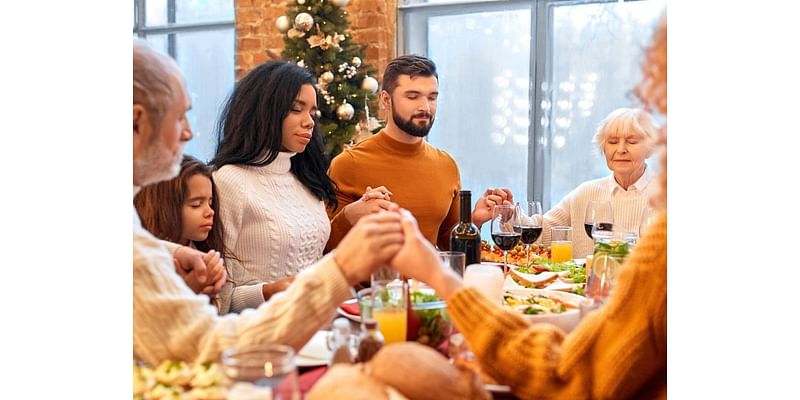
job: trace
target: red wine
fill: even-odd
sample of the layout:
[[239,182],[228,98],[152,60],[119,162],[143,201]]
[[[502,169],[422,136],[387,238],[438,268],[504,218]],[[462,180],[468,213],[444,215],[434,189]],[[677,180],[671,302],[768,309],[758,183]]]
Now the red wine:
[[522,234],[515,232],[492,232],[492,237],[496,245],[502,250],[507,251],[513,249],[519,242]]
[[521,243],[528,245],[532,244],[538,239],[542,232],[542,227],[523,226],[519,225],[514,225],[513,227],[515,232],[521,233]]
[[[607,223],[601,222],[594,224],[598,227],[596,227],[596,231],[607,231],[611,232],[613,229],[613,223]],[[591,239],[593,235],[591,235],[593,224],[584,224],[585,229],[587,234]]]
[[460,222],[451,229],[450,238],[450,251],[457,251],[465,253],[465,267],[472,264],[480,263],[480,232],[477,227],[471,221],[471,191],[463,190],[460,193]]

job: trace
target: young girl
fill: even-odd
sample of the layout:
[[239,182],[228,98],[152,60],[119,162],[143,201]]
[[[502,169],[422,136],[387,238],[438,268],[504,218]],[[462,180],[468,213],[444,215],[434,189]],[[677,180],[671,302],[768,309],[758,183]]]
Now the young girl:
[[292,279],[274,284],[265,284],[243,273],[234,255],[224,245],[223,240],[224,228],[218,216],[218,197],[210,168],[192,156],[184,155],[179,175],[173,179],[144,187],[133,199],[144,228],[160,239],[192,247],[204,252],[216,249],[225,260],[228,273],[228,281],[214,300],[221,314],[231,311],[231,297],[237,285],[261,285],[263,296],[268,299],[275,292],[285,289]]

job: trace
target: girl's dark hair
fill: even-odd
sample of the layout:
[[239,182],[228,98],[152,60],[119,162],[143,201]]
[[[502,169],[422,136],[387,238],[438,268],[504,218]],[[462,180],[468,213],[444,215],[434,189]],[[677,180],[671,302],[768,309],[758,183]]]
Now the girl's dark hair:
[[178,176],[170,180],[160,182],[146,186],[134,197],[134,204],[139,214],[143,226],[155,236],[161,239],[176,243],[180,242],[182,230],[182,210],[183,204],[188,196],[188,180],[193,176],[199,174],[210,178],[212,186],[212,198],[211,207],[214,212],[213,225],[206,240],[201,242],[192,242],[197,249],[204,252],[213,249],[221,253],[222,257],[232,258],[233,256],[229,250],[225,248],[223,243],[224,229],[219,216],[219,200],[210,168],[196,158],[184,154],[181,166],[181,170]]
[[[274,161],[281,150],[283,121],[289,113],[303,84],[315,85],[315,78],[310,72],[294,64],[283,61],[269,61],[256,67],[237,83],[226,103],[217,123],[217,145],[215,154],[210,163],[216,170],[228,164],[253,166],[264,166]],[[291,171],[303,185],[307,188],[318,198],[326,202],[327,206],[335,209],[337,205],[335,184],[326,173],[331,160],[324,154],[324,143],[319,128],[319,121],[315,115],[312,139],[303,152],[291,158]]]

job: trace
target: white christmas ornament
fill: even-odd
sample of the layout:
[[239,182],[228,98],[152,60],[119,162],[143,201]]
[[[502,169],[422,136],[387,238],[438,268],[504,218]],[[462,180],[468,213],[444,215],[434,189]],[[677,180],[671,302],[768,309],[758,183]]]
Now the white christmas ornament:
[[313,25],[314,21],[313,17],[307,13],[301,13],[296,16],[294,23],[294,27],[299,30],[304,31],[309,31]]
[[353,106],[345,102],[337,108],[336,113],[337,117],[341,120],[345,120],[346,121],[352,119],[354,115],[354,110]]
[[362,83],[361,88],[371,93],[376,93],[378,89],[378,84],[377,80],[369,76],[363,79]]
[[297,3],[301,5],[305,4],[305,0],[297,0]]
[[334,77],[334,75],[329,71],[327,71],[320,75],[320,82],[327,84],[331,83],[333,81]]
[[336,6],[341,7],[342,7],[346,6],[349,2],[349,0],[333,0],[330,2]]
[[278,30],[278,31],[282,33],[286,33],[291,27],[291,25],[287,16],[281,16],[276,19],[275,25]]
[[358,67],[360,67],[362,62],[362,60],[358,57],[354,57],[352,60],[352,62],[353,66]]

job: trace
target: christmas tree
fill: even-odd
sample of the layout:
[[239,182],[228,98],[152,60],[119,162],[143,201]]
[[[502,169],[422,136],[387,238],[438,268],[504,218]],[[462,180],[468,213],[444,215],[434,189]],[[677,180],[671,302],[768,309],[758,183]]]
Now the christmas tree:
[[350,0],[290,0],[286,15],[276,19],[276,28],[284,34],[285,47],[281,56],[307,69],[317,76],[317,85],[321,98],[318,102],[320,129],[326,140],[326,152],[334,156],[360,137],[367,136],[381,128],[382,124],[370,114],[368,105],[375,102],[378,83],[373,77],[376,69],[362,62],[364,46],[353,43],[348,28],[348,14],[343,8]]

